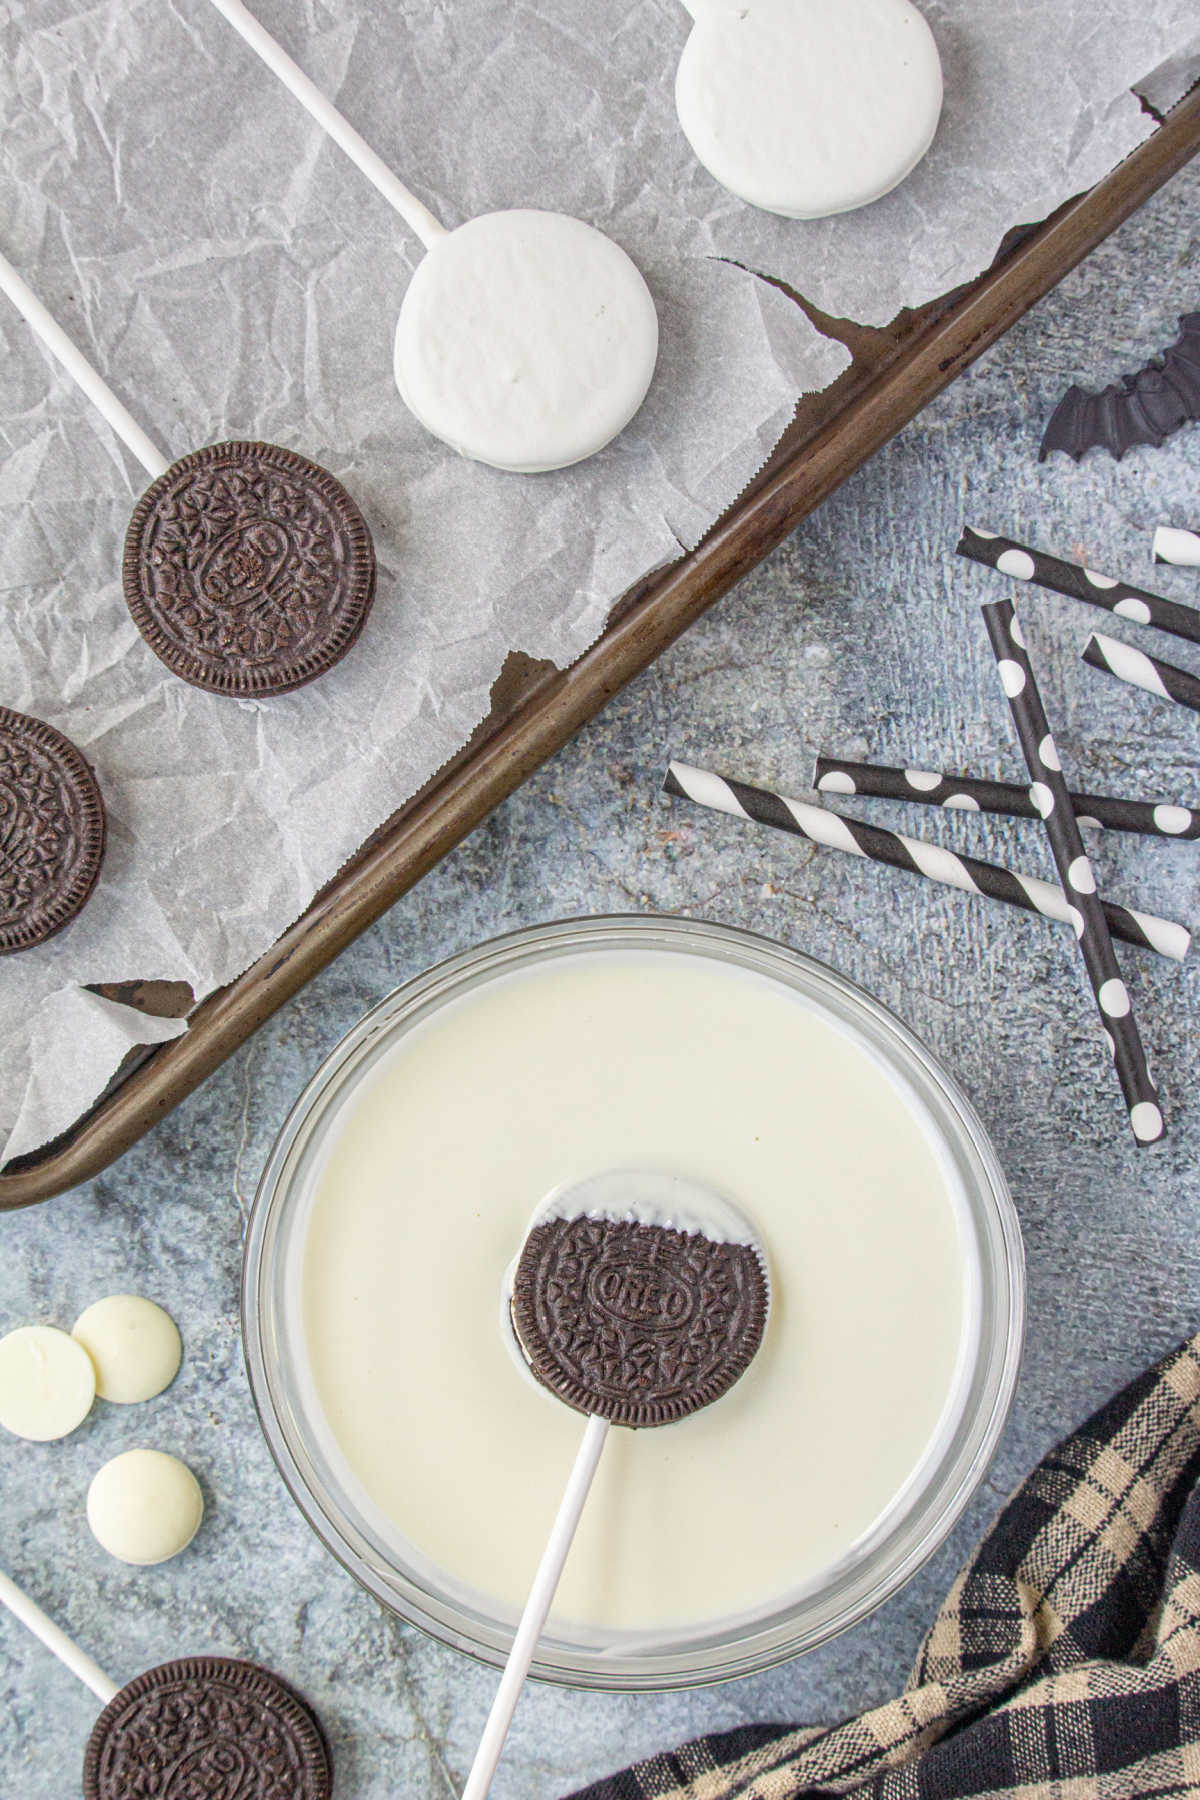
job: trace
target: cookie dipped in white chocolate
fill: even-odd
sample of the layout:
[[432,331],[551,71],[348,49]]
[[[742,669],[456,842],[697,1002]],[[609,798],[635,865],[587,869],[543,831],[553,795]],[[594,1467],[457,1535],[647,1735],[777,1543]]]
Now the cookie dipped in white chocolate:
[[505,470],[536,473],[566,466],[594,454],[621,431],[641,405],[655,367],[658,335],[656,311],[645,282],[625,252],[598,230],[566,215],[523,208],[486,214],[450,232],[396,176],[239,0],[212,0],[220,12],[399,214],[427,250],[402,304],[395,342],[395,378],[402,398],[424,427],[466,456]]
[[598,1222],[641,1224],[751,1250],[760,1265],[763,1291],[762,1329],[765,1333],[771,1302],[770,1270],[766,1251],[746,1216],[731,1200],[704,1184],[662,1170],[612,1169],[558,1187],[535,1208],[520,1247],[505,1272],[501,1287],[500,1316],[502,1341],[524,1378],[537,1382],[515,1328],[512,1309],[516,1274],[524,1249],[533,1233],[546,1223],[584,1218]]
[[648,1170],[615,1170],[570,1184],[536,1212],[512,1273],[511,1316],[515,1340],[537,1382],[576,1410],[636,1429],[676,1423],[718,1400],[742,1377],[759,1349],[768,1324],[770,1296],[766,1254],[741,1212],[717,1192],[682,1178]]
[[758,208],[792,218],[811,219],[855,209],[880,198],[906,178],[928,150],[937,129],[943,93],[940,61],[931,30],[910,0],[684,0],[696,20],[678,65],[675,100],[681,126],[701,164],[728,190]]
[[642,403],[655,368],[658,342],[657,312],[645,281],[625,252],[605,235],[573,217],[530,208],[484,214],[435,241],[414,274],[402,304],[395,341],[395,379],[404,402],[425,427],[466,456],[508,471],[540,472],[573,464],[599,451],[627,425]]

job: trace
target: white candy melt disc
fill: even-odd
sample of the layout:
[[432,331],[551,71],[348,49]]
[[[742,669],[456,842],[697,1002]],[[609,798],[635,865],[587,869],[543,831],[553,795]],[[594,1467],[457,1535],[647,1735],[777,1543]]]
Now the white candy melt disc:
[[567,466],[594,454],[622,430],[640,407],[655,368],[658,340],[657,314],[646,283],[626,253],[602,233],[572,216],[520,208],[484,215],[435,240],[412,278],[400,311],[395,342],[395,378],[403,401],[426,428],[466,456],[504,470],[539,472]]
[[909,0],[687,0],[696,20],[680,60],[675,87],[679,121],[699,160],[722,186],[759,208],[793,218],[815,218],[851,210],[876,200],[905,179],[926,152],[935,134],[942,104],[942,74],[937,48],[928,25]]
[[96,1390],[95,1371],[86,1350],[68,1334],[53,1327],[29,1326],[15,1330],[0,1339],[0,1425],[15,1435],[32,1441],[45,1442],[65,1437],[83,1421],[92,1406]]
[[89,1306],[76,1322],[71,1334],[87,1351],[96,1370],[96,1391],[104,1400],[125,1404],[146,1401],[166,1389],[178,1371],[182,1353],[179,1332],[170,1316],[153,1302],[134,1295],[112,1295]]
[[99,1544],[114,1557],[132,1565],[147,1566],[164,1562],[181,1551],[191,1542],[203,1518],[203,1497],[195,1477],[185,1464],[167,1453],[139,1448],[120,1454],[101,1467],[91,1482],[87,1498],[87,1519]]

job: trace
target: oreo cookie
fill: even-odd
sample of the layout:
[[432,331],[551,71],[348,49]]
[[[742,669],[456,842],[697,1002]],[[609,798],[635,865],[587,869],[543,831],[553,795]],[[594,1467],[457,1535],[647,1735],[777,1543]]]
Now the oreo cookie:
[[0,706],[0,954],[14,953],[45,942],[74,918],[85,904],[95,884],[104,853],[106,826],[103,802],[94,775],[79,751],[60,731],[35,718]]
[[342,485],[324,469],[290,450],[261,442],[232,441],[201,449],[178,460],[148,488],[133,513],[126,539],[123,567],[124,596],[142,637],[175,675],[208,691],[240,698],[281,694],[319,677],[343,657],[360,634],[375,593],[376,567],[371,535],[359,510]]
[[284,1681],[254,1663],[223,1658],[198,1658],[170,1661],[135,1678],[105,1707],[90,1736],[83,1771],[83,1800],[186,1800],[203,1795],[205,1800],[331,1800],[332,1764],[324,1734],[312,1710]]
[[530,1229],[514,1274],[511,1309],[514,1328],[532,1372],[544,1386],[575,1409],[630,1427],[652,1427],[674,1422],[714,1402],[742,1376],[763,1340],[769,1301],[767,1277],[758,1253],[750,1245],[716,1241],[703,1233],[623,1220],[577,1216],[550,1219]]

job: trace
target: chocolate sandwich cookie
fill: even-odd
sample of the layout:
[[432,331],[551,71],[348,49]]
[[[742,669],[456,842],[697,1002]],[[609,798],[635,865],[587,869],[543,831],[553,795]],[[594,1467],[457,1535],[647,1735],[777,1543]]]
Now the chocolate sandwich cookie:
[[767,1277],[754,1248],[657,1225],[578,1216],[550,1220],[530,1230],[514,1273],[512,1322],[532,1371],[541,1383],[573,1408],[632,1428],[673,1423],[718,1399],[745,1371],[762,1341],[768,1310]]
[[324,1735],[312,1710],[279,1677],[253,1663],[223,1658],[201,1658],[170,1661],[134,1679],[107,1705],[92,1731],[82,1772],[84,1800],[226,1800],[328,1800],[332,1793],[332,1765]]
[[342,485],[324,469],[289,450],[260,442],[231,441],[201,449],[178,460],[152,484],[135,508],[126,537],[123,578],[126,601],[142,636],[172,672],[206,691],[238,697],[277,695],[313,680],[334,665],[357,640],[374,597],[376,569],[372,539],[361,513]]
[[19,951],[46,941],[69,922],[85,905],[97,878],[105,846],[105,811],[96,779],[80,752],[63,734],[42,721],[0,706],[0,955]]

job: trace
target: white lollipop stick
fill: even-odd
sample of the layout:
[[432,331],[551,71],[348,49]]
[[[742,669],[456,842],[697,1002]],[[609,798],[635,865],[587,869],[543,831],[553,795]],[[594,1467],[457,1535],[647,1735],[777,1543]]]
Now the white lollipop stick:
[[447,231],[434,215],[410,192],[240,0],[213,0],[214,5],[287,89],[302,104],[319,126],[348,156],[428,248]]
[[0,1570],[0,1602],[68,1668],[106,1706],[120,1691],[91,1658],[76,1645],[4,1572]]
[[546,1549],[537,1570],[461,1800],[486,1800],[511,1721],[552,1602],[609,1430],[609,1421],[593,1414],[589,1419]]
[[154,480],[168,468],[169,460],[133,418],[110,388],[7,259],[0,253],[0,287],[43,343]]
[[[717,1399],[737,1381],[763,1342],[772,1295],[765,1252],[736,1204],[694,1182],[660,1172],[617,1168],[555,1190],[536,1208],[520,1252],[503,1277],[501,1323],[534,1379],[554,1393],[561,1378],[572,1405],[593,1407],[545,1552],[541,1560],[461,1800],[485,1800],[537,1642],[544,1626],[612,1420],[638,1428],[673,1423]],[[621,1365],[634,1344],[645,1344],[647,1325],[665,1334],[656,1374],[645,1368],[623,1389],[590,1367],[587,1352],[616,1330]],[[711,1352],[705,1356],[706,1380],[680,1383],[679,1335],[701,1311],[709,1323]],[[577,1362],[565,1371],[554,1337],[559,1325],[568,1333]],[[546,1337],[540,1304],[559,1286],[550,1341]],[[698,1267],[685,1261],[699,1249],[696,1239],[707,1240]]]

